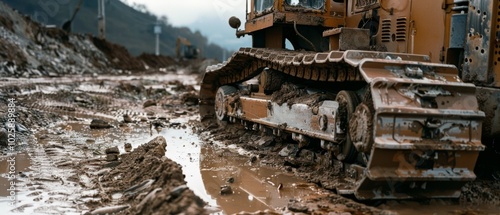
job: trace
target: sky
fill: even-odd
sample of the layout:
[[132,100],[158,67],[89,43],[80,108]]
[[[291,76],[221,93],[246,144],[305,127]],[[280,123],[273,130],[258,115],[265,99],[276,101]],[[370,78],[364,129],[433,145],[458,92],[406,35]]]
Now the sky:
[[191,28],[194,31],[198,30],[209,39],[209,41],[230,50],[236,50],[240,47],[247,47],[251,46],[251,38],[248,36],[238,39],[235,37],[235,30],[229,27],[228,20],[231,16],[237,16],[244,24],[245,18],[245,0],[121,0],[124,2],[130,4],[136,3],[145,5],[149,11],[158,16],[165,15],[173,26],[182,26]]

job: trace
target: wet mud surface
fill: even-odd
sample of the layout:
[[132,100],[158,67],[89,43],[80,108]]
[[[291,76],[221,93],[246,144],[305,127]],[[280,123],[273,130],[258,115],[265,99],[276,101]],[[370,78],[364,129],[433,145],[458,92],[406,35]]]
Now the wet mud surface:
[[[321,151],[309,149],[297,153],[297,144],[263,133],[244,130],[241,125],[199,122],[197,100],[199,76],[172,73],[167,75],[101,76],[94,78],[77,76],[60,78],[17,79],[5,79],[0,82],[0,99],[6,103],[9,98],[16,98],[16,148],[14,152],[4,149],[0,162],[2,187],[8,187],[8,160],[13,153],[16,157],[16,200],[13,206],[8,199],[9,194],[6,189],[2,189],[0,205],[3,212],[18,214],[32,213],[95,214],[117,213],[122,214],[179,214],[373,214],[494,214],[498,211],[500,184],[496,181],[477,180],[463,188],[463,197],[459,199],[368,202],[357,202],[334,193],[333,189],[343,176],[337,167],[325,165]],[[2,125],[7,121],[7,106],[1,106]]]

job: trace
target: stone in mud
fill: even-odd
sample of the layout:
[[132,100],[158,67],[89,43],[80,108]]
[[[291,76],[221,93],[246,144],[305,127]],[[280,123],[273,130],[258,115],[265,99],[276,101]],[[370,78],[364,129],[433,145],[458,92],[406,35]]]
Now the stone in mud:
[[232,177],[231,177],[226,181],[229,183],[234,183],[235,179]]
[[125,114],[123,116],[123,122],[128,123],[132,123],[133,121],[131,117],[129,116],[131,115]]
[[308,207],[301,204],[295,200],[290,200],[287,207],[289,211],[300,213],[307,213],[308,211]]
[[254,163],[257,159],[257,156],[252,156],[249,161],[250,163]]
[[16,131],[19,132],[28,132],[28,130],[24,125],[17,123],[16,122],[15,127]]
[[279,153],[280,156],[285,157],[292,156],[293,154],[293,157],[298,150],[298,148],[296,144],[288,144],[287,146],[282,149]]
[[119,150],[118,147],[114,146],[116,147],[111,147],[106,149],[105,152],[107,154],[119,154]]
[[90,128],[93,129],[105,129],[113,127],[107,122],[103,120],[99,119],[94,119],[91,121]]
[[224,186],[221,186],[220,194],[223,195],[229,195],[233,193],[231,186],[227,185],[222,185]]
[[0,128],[0,147],[7,147],[8,145],[8,133],[6,129],[4,128]]
[[181,95],[181,98],[185,105],[191,106],[194,105],[198,105],[199,99],[197,95],[193,93],[185,93]]
[[316,154],[312,151],[307,149],[304,149],[300,150],[300,151],[298,156],[308,161],[314,161],[315,157],[316,159]]
[[118,159],[118,154],[107,154],[106,157],[106,161],[117,161]]
[[265,136],[267,137],[264,137],[257,141],[257,144],[262,147],[266,147],[272,145],[274,141],[274,138],[270,136]]
[[147,100],[145,103],[144,101],[143,108],[146,108],[152,106],[156,106],[157,104],[155,101],[151,100]]
[[132,145],[129,143],[125,143],[124,148],[126,152],[131,152],[132,149]]
[[120,205],[116,206],[111,206],[99,208],[85,214],[95,215],[114,214],[127,209],[130,208],[130,205]]
[[188,185],[181,185],[177,187],[176,187],[171,191],[170,196],[175,199],[176,198],[180,196],[185,190],[190,189],[186,186]]

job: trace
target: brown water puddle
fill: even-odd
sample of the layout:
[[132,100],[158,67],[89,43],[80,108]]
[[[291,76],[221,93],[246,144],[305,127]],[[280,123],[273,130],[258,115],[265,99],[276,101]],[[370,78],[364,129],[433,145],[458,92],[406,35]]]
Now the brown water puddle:
[[18,173],[28,171],[31,165],[31,159],[27,153],[19,153],[10,155],[0,158],[0,175],[1,173],[0,182],[0,197],[7,197],[10,195],[8,190],[10,186],[10,182],[8,178],[11,177],[11,171],[13,171],[16,177],[19,177]]
[[[286,207],[290,199],[299,199],[306,196],[320,193],[313,184],[308,184],[304,181],[292,175],[286,174],[282,172],[250,163],[247,157],[241,156],[235,156],[225,152],[216,152],[211,146],[201,147],[201,155],[200,169],[204,185],[207,192],[223,210],[227,214],[237,213],[243,211],[249,212],[262,211],[268,209],[279,211]],[[221,195],[220,191],[222,185],[230,185],[234,194],[226,195]],[[228,182],[229,178],[235,182]]]
[[[291,198],[299,198],[317,193],[314,185],[307,184],[302,180],[296,177],[268,168],[251,165],[248,161],[248,156],[237,155],[238,148],[230,149],[226,147],[216,150],[217,146],[208,145],[201,142],[198,136],[189,129],[163,129],[159,134],[163,136],[167,141],[167,149],[166,156],[173,160],[181,165],[186,176],[187,185],[199,196],[207,202],[210,206],[218,207],[226,214],[230,214],[245,211],[251,212],[269,209],[273,210],[285,207]],[[221,185],[227,185],[231,186],[233,193],[229,195],[220,195]],[[226,182],[230,178],[234,179],[233,183]],[[277,189],[280,182],[282,185],[283,189]]]

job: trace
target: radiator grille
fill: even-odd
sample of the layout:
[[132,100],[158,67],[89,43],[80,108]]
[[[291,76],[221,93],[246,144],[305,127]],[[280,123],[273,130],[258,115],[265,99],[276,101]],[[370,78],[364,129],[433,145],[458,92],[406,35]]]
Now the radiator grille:
[[391,40],[391,20],[389,19],[384,19],[383,21],[382,19],[381,30],[381,38],[382,42],[390,42]]
[[407,18],[405,17],[401,17],[397,19],[396,24],[396,41],[406,41],[407,27]]

